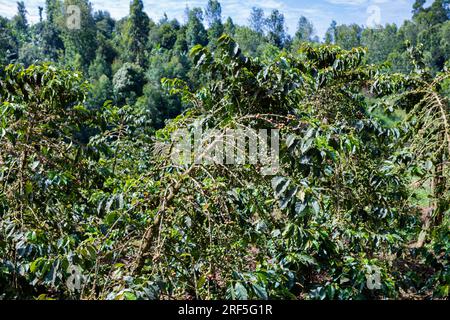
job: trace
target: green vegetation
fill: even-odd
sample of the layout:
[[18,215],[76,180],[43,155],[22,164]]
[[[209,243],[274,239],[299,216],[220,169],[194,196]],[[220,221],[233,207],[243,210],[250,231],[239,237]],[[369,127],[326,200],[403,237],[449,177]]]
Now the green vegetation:
[[[17,16],[10,20],[0,17],[0,299],[441,299],[449,297],[450,285],[450,171],[449,167],[450,145],[450,14],[448,1],[437,0],[426,9],[423,1],[416,1],[413,19],[400,27],[389,25],[375,29],[332,24],[323,43],[313,36],[313,25],[301,16],[298,31],[292,39],[285,30],[283,13],[275,10],[266,17],[261,9],[253,8],[249,27],[235,25],[230,17],[222,23],[220,2],[210,0],[205,11],[199,8],[188,9],[186,25],[165,17],[155,24],[144,11],[142,0],[132,0],[129,17],[116,21],[106,12],[94,12],[88,0],[46,0],[46,19],[32,26],[26,21],[25,6],[19,2]],[[181,128],[193,133],[198,126],[224,136],[229,128],[280,129],[280,170],[276,176],[264,176],[259,165],[230,166],[215,164],[174,165],[171,160],[172,134]],[[81,7],[81,30],[68,30],[61,8],[73,3]],[[374,289],[367,284],[375,269],[380,286]],[[74,286],[74,269],[82,275],[78,286]]]

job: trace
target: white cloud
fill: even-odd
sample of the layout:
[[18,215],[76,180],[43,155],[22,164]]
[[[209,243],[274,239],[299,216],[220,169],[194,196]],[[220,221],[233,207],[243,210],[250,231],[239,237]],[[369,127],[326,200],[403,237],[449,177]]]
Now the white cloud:
[[361,5],[366,3],[368,1],[366,0],[327,0],[328,3],[340,5]]

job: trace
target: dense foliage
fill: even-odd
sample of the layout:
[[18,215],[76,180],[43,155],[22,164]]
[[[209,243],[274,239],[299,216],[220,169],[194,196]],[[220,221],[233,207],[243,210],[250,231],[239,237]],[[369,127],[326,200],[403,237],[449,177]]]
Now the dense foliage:
[[[253,8],[249,27],[235,25],[231,19],[222,24],[220,3],[210,0],[204,13],[200,8],[188,9],[186,25],[165,17],[156,24],[147,17],[141,0],[132,0],[129,17],[115,22],[107,12],[93,12],[89,1],[46,0],[46,20],[31,26],[27,23],[25,6],[19,2],[19,14],[11,20],[0,17],[0,272],[0,298],[15,299],[383,299],[447,298],[449,294],[450,129],[449,12],[448,1],[437,0],[427,9],[421,0],[414,5],[414,18],[399,28],[389,25],[375,29],[332,24],[323,45],[313,38],[313,25],[301,16],[298,31],[293,39],[286,33],[282,12],[274,11],[266,18],[262,9]],[[200,127],[222,138],[231,129],[277,129],[280,133],[280,171],[274,176],[265,176],[260,165],[176,164],[172,163],[173,135],[180,128],[192,133]],[[80,5],[84,28],[69,31],[61,11],[69,4]],[[368,279],[376,273],[380,287],[371,288]]]

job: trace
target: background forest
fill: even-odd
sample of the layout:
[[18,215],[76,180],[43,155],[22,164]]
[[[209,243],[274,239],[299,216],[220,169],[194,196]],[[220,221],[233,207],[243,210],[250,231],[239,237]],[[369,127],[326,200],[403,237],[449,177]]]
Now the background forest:
[[[116,22],[107,11],[94,11],[88,0],[47,0],[44,8],[39,8],[40,22],[30,25],[24,3],[17,2],[17,13],[11,20],[0,16],[0,299],[441,299],[449,297],[450,123],[450,0],[415,1],[412,19],[399,26],[392,24],[372,28],[332,23],[323,40],[314,35],[314,26],[306,17],[300,17],[295,35],[287,33],[283,12],[253,8],[247,26],[235,24],[231,18],[223,19],[219,1],[209,0],[206,8],[186,8],[185,23],[165,17],[153,22],[145,12],[142,0],[131,0],[129,15]],[[199,126],[224,131],[237,128],[271,128],[280,130],[283,141],[280,151],[281,171],[274,177],[262,175],[260,166],[172,165],[170,157],[171,134],[180,129],[194,130]],[[69,5],[80,7],[81,29],[68,28]]]

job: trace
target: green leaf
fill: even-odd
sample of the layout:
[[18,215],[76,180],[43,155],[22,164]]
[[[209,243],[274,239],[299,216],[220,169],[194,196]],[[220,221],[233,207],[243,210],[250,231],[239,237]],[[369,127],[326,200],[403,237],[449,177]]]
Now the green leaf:
[[311,205],[316,215],[317,214],[320,212],[320,206],[318,202],[317,201],[313,201]]
[[39,258],[37,259],[30,264],[30,272],[33,273],[37,270],[39,264],[42,259],[43,258]]
[[197,290],[199,290],[203,287],[206,282],[206,278],[204,275],[200,277],[197,282]]
[[289,135],[286,141],[286,145],[289,150],[296,142],[296,136],[294,135]]
[[299,216],[303,215],[303,212],[304,214],[306,207],[307,209],[307,205],[305,203],[301,202],[297,202],[295,206],[295,213]]
[[284,177],[279,176],[281,177],[276,177],[272,179],[272,185],[275,192],[275,196],[278,198],[283,194],[288,187],[290,183],[290,181]]
[[33,192],[33,186],[32,182],[28,181],[27,181],[25,185],[25,194],[28,195],[32,194]]
[[248,300],[248,294],[247,290],[243,284],[239,282],[238,281],[235,285],[235,293],[236,299],[241,300]]
[[313,265],[317,265],[317,264],[316,260],[312,257],[308,255],[302,254],[300,254],[296,256],[298,260],[301,264],[309,266]]
[[252,284],[253,289],[255,293],[258,297],[259,298],[263,300],[267,300],[268,299],[268,295],[266,290],[265,287],[258,284]]
[[33,171],[36,170],[40,163],[39,161],[35,161],[31,164],[31,168]]
[[125,300],[137,300],[137,298],[135,294],[131,292],[127,292],[129,291],[125,292],[124,291],[123,297],[124,295]]
[[286,209],[289,204],[291,201],[295,196],[298,190],[297,186],[293,188],[290,188],[286,194],[281,197],[280,202],[280,209],[282,210]]

